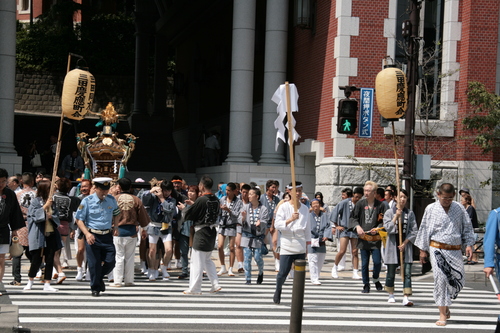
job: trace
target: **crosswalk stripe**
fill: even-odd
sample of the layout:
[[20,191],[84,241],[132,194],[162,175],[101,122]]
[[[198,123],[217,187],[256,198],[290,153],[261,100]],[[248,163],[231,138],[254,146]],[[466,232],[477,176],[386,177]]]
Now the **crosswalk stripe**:
[[[232,319],[224,318],[195,318],[189,317],[189,324],[237,325],[242,326],[250,325],[255,326],[272,325],[287,326],[290,324],[290,320],[270,319],[265,319],[259,318],[259,320],[248,322],[239,318]],[[186,318],[168,318],[148,317],[128,318],[124,317],[114,318],[92,318],[92,322],[98,324],[186,324]],[[72,323],[73,324],[88,324],[89,320],[87,317],[45,317],[39,318],[33,317],[27,318],[23,318],[19,321],[24,324],[31,323],[49,323],[58,322],[62,324]],[[409,328],[410,326],[414,328],[436,328],[435,324],[426,322],[411,322],[405,321],[403,322],[383,322],[384,327],[401,328]],[[337,321],[331,320],[306,320],[301,321],[303,326],[353,326],[353,321],[349,321],[341,320]],[[494,330],[496,325],[447,324],[447,328],[452,330],[457,329]],[[380,327],[381,321],[357,321],[355,326],[360,327]]]
[[[23,291],[21,287],[8,287],[9,295],[13,303],[19,305],[19,323],[26,325],[52,325],[58,328],[68,324],[102,325],[125,324],[185,324],[187,318],[190,324],[201,325],[205,328],[215,325],[239,325],[247,328],[251,325],[262,327],[269,325],[283,329],[288,327],[292,294],[292,281],[287,281],[283,290],[281,305],[272,304],[272,296],[275,288],[274,277],[263,280],[265,284],[245,286],[243,277],[220,277],[222,292],[215,294],[209,294],[210,284],[204,281],[202,296],[180,294],[188,287],[188,280],[157,281],[151,282],[144,278],[136,278],[135,287],[107,288],[100,298],[91,297],[89,283],[73,281],[69,275],[65,283],[54,287],[60,290],[56,293],[43,292],[41,284],[36,283],[31,291]],[[362,281],[325,279],[320,286],[312,286],[306,281],[302,326],[361,327],[388,327],[401,330],[434,328],[438,315],[433,299],[433,283],[419,281],[412,284],[414,294],[411,298],[416,305],[410,309],[401,305],[402,282],[396,281],[396,304],[387,304],[387,292],[373,290],[368,294],[361,294]],[[495,330],[498,311],[499,300],[492,292],[465,288],[452,305],[452,317],[446,328],[454,330]],[[258,318],[247,323],[244,318]]]

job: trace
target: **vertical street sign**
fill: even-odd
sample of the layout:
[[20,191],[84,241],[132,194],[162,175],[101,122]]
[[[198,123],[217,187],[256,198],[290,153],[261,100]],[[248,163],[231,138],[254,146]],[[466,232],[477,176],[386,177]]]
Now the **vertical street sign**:
[[374,88],[361,88],[361,94],[360,108],[359,127],[358,136],[364,138],[372,138],[372,126],[373,110],[373,106]]

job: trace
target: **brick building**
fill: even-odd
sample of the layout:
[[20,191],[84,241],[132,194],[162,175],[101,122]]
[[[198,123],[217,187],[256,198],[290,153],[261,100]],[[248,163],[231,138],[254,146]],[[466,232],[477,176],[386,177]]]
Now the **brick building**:
[[[401,59],[401,22],[405,17],[408,1],[385,0],[381,1],[350,1],[316,2],[316,18],[314,33],[306,29],[294,28],[293,77],[300,94],[297,130],[303,138],[310,138],[319,143],[316,162],[316,189],[321,190],[333,202],[338,197],[341,186],[360,184],[363,179],[371,178],[382,184],[388,184],[387,174],[394,174],[393,167],[382,172],[386,162],[393,165],[392,136],[390,127],[382,128],[376,116],[372,123],[372,138],[360,138],[356,135],[336,134],[336,106],[339,98],[343,98],[343,93],[337,86],[350,85],[369,88],[375,87],[375,77],[381,69],[382,60],[387,54],[397,60]],[[462,120],[472,112],[465,95],[469,81],[478,81],[484,83],[489,91],[500,93],[500,54],[499,23],[500,1],[422,1],[420,36],[424,37],[425,44],[422,49],[429,48],[439,35],[442,48],[437,57],[439,72],[442,77],[437,95],[439,99],[437,105],[439,112],[430,116],[429,121],[417,111],[415,131],[415,154],[430,154],[432,159],[432,175],[437,184],[447,181],[459,187],[471,188],[473,196],[478,197],[480,217],[484,221],[488,209],[499,206],[500,201],[495,194],[498,186],[498,176],[491,170],[492,162],[499,162],[498,157],[491,153],[483,154],[479,147],[471,144],[474,134],[464,129]],[[404,130],[404,120],[396,123],[397,133],[402,134]],[[493,185],[482,188],[478,185],[489,178],[493,179]],[[403,136],[400,137],[399,157],[403,156]],[[423,50],[419,63],[425,62]],[[366,166],[361,168],[353,160]],[[380,166],[372,168],[371,163]]]
[[[171,131],[184,172],[196,175],[207,173],[213,175],[215,181],[262,181],[269,178],[280,179],[282,184],[290,182],[290,169],[287,165],[287,148],[282,144],[274,152],[276,105],[269,99],[280,84],[288,80],[297,86],[299,94],[299,111],[296,115],[298,132],[301,136],[295,151],[297,178],[305,183],[305,189],[308,194],[321,190],[330,205],[339,202],[341,188],[361,185],[369,178],[383,185],[394,182],[395,174],[391,127],[381,127],[375,102],[371,138],[336,133],[338,100],[345,96],[339,86],[353,85],[359,88],[374,88],[376,75],[382,68],[382,60],[389,55],[402,69],[406,67],[404,39],[401,35],[401,23],[407,19],[410,0],[335,0],[272,0],[195,0],[188,6],[181,1],[136,1],[135,11],[155,12],[154,16],[137,15],[138,27],[151,24],[156,32],[149,37],[137,33],[140,38],[151,38],[157,44],[175,50],[177,74],[175,78],[176,92],[175,107],[172,113],[155,119],[157,123],[172,123]],[[481,81],[490,92],[500,93],[500,2],[491,0],[420,0],[419,60],[421,64],[431,61],[422,67],[422,73],[432,73],[419,82],[414,145],[415,153],[431,155],[433,188],[441,182],[450,182],[459,187],[469,187],[477,201],[479,218],[484,221],[489,210],[500,205],[500,181],[492,166],[500,162],[494,154],[483,154],[478,147],[471,145],[474,133],[464,130],[461,120],[472,112],[465,95],[469,81]],[[203,134],[216,129],[221,135],[220,166],[204,167],[202,162]],[[144,127],[145,106],[138,103],[136,94],[136,102],[129,122],[134,133]],[[394,123],[399,138],[398,155],[403,158],[403,137],[405,120]],[[165,170],[151,170],[141,157],[134,169],[160,172]],[[141,138],[156,134],[157,128],[139,133]],[[479,183],[492,179],[489,186],[481,187]],[[429,107],[423,108],[425,98],[430,98]],[[439,47],[428,56],[436,42]],[[157,49],[155,56],[161,56],[162,49]],[[352,97],[359,99],[359,92],[355,92]]]

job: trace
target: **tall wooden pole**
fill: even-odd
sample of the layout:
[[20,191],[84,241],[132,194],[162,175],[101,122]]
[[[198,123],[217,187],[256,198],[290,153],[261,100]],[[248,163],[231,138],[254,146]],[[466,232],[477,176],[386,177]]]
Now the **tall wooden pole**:
[[[396,180],[397,188],[396,199],[397,209],[403,209],[405,208],[400,206],[399,198],[400,196],[400,183],[399,168],[399,164],[397,150],[397,140],[396,136],[395,131],[394,121],[392,121],[392,127],[393,141],[394,145],[393,146],[395,158]],[[399,251],[400,259],[400,270],[403,283],[404,281],[404,252],[397,249]],[[400,216],[398,221],[399,241],[400,246],[403,242],[402,227],[402,216]]]
[[292,202],[296,213],[298,210],[298,205],[296,196],[296,188],[295,169],[294,165],[293,132],[294,129],[292,119],[291,103],[289,83],[288,81],[285,82],[286,100],[287,113],[288,129],[288,138],[290,159],[291,177],[292,188],[291,191]]
[[[54,160],[54,164],[52,174],[52,183],[49,194],[49,198],[53,198],[52,197],[55,191],[55,183],[57,175],[60,156],[62,133],[64,117],[64,113],[62,111],[61,113],[60,122],[59,126],[58,137],[56,147],[56,152]],[[70,70],[70,67],[72,54],[70,53],[68,54],[67,69],[67,74]]]

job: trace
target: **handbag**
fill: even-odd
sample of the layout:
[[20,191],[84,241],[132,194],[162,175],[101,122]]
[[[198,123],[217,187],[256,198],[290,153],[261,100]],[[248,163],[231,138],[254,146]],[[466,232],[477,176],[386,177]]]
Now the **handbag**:
[[261,255],[266,255],[270,252],[269,251],[265,243],[262,243],[261,250]]
[[32,167],[40,167],[42,166],[41,157],[39,153],[35,151],[34,157],[30,160],[30,163]]
[[9,248],[9,252],[12,257],[17,257],[22,255],[24,250],[23,246],[19,243],[19,240],[17,236],[13,236],[15,237],[12,237],[12,241],[10,246]]

